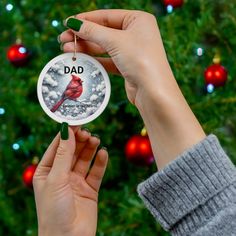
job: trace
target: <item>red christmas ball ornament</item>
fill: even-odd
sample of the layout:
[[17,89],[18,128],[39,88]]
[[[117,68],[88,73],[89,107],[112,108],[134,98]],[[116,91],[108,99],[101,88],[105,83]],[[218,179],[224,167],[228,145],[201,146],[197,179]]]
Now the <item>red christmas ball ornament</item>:
[[227,80],[228,73],[227,71],[222,65],[218,64],[213,64],[206,69],[204,73],[205,81],[206,85],[212,84],[213,85],[216,87],[224,86]]
[[166,7],[170,5],[174,8],[181,7],[183,5],[184,1],[185,0],[164,0],[164,4]]
[[22,44],[14,44],[8,49],[7,53],[7,57],[10,62],[15,66],[20,67],[26,65],[29,59],[29,56],[30,54],[26,47]]
[[154,161],[154,156],[151,147],[150,141],[147,135],[146,136],[138,135],[133,135],[128,141],[125,147],[125,154],[127,159],[137,165],[149,165],[153,163]]
[[32,182],[35,171],[37,167],[37,165],[33,164],[29,166],[24,170],[22,178],[23,178],[23,180],[24,184],[28,187],[32,187]]

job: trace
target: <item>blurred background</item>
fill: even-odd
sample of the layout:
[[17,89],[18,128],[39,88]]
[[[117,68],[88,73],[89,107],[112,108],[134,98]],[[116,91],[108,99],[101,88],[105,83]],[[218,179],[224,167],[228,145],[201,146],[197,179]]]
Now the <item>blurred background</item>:
[[[179,85],[191,107],[203,126],[206,133],[213,133],[218,136],[223,146],[232,159],[236,164],[236,85],[235,81],[236,69],[236,0],[193,0],[95,0],[71,1],[63,0],[59,1],[47,0],[0,0],[0,6],[0,120],[0,235],[18,236],[27,235],[37,235],[37,223],[33,191],[31,186],[33,174],[38,161],[42,156],[48,145],[59,130],[59,125],[48,117],[40,107],[37,97],[36,90],[39,73],[47,62],[61,53],[57,37],[65,28],[62,22],[66,17],[78,13],[97,9],[110,8],[135,9],[144,10],[154,14],[157,18],[169,60]],[[104,113],[94,121],[85,126],[93,133],[100,134],[102,145],[108,148],[110,156],[109,166],[100,192],[99,211],[99,219],[97,235],[101,236],[106,235],[116,236],[167,235],[146,209],[136,193],[136,185],[147,178],[157,170],[152,161],[152,155],[148,140],[143,129],[143,123],[136,109],[128,101],[125,93],[123,79],[117,76],[110,76],[112,87],[111,99]]]

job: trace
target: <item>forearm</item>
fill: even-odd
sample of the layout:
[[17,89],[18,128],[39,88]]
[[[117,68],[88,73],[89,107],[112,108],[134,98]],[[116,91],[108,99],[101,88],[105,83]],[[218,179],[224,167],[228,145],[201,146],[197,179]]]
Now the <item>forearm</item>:
[[[197,143],[205,137],[205,134],[198,121],[191,110],[183,96],[170,69],[166,65],[166,71],[164,67],[162,72],[150,71],[146,73],[145,77],[148,77],[152,83],[151,83],[141,91],[137,95],[136,105],[144,121],[151,143],[158,168],[161,169],[173,160],[182,152]],[[152,80],[151,76],[156,77]]]

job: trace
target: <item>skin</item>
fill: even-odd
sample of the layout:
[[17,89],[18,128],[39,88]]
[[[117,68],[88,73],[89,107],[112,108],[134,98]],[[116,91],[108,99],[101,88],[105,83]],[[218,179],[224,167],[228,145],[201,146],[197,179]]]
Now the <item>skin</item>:
[[[71,30],[67,30],[60,35],[60,39],[64,46],[63,48],[66,53],[74,50],[74,45],[73,41],[74,33],[79,37],[78,44],[78,51],[87,53],[96,56],[98,60],[102,63],[108,72],[121,74],[125,81],[125,88],[129,101],[135,105],[139,111],[143,119],[151,141],[152,147],[158,168],[161,169],[186,149],[197,143],[205,137],[205,134],[180,91],[168,62],[156,20],[154,16],[148,13],[139,11],[119,10],[100,10],[78,14],[76,17],[84,22],[79,32],[75,32]],[[110,57],[110,59],[98,57],[102,53],[107,53]]]
[[77,128],[73,130],[69,127],[69,140],[60,140],[60,134],[57,135],[48,148],[43,157],[36,170],[33,181],[38,219],[39,236],[46,236],[53,235],[64,236],[81,235],[88,236],[96,234],[97,220],[97,209],[98,193],[108,160],[108,156],[107,151],[102,149],[97,152],[94,164],[88,173],[90,164],[95,154],[100,141],[97,137],[93,137],[86,131],[82,131]]
[[[65,52],[74,52],[74,33],[79,39],[77,45],[77,51],[86,53],[92,55],[103,64],[107,71],[111,73],[120,74],[124,79],[127,96],[130,102],[136,106],[142,117],[148,132],[156,162],[160,170],[184,151],[205,138],[205,134],[199,123],[184,98],[177,84],[168,62],[156,20],[156,18],[151,14],[139,11],[119,10],[100,10],[78,14],[76,18],[82,20],[83,23],[78,33],[69,29],[63,32],[59,37]],[[86,183],[85,177],[71,184],[74,178],[67,177],[74,174],[68,174],[68,170],[73,171],[68,167],[66,176],[51,163],[51,170],[48,175],[48,168],[44,177],[44,186],[41,191],[37,191],[37,180],[35,183],[35,187],[37,210],[39,221],[39,230],[42,235],[95,235],[97,220],[97,207],[96,200]],[[56,144],[50,146],[50,154],[44,154],[51,157],[42,159],[52,159],[58,151]],[[107,153],[103,150],[100,158],[105,161],[101,171],[104,172],[107,158]],[[102,58],[100,54],[107,54],[110,58]],[[57,174],[56,177],[52,178],[53,174],[49,174],[54,170]],[[73,201],[77,201],[77,208],[71,205]],[[78,190],[77,195],[72,194],[75,188]],[[68,142],[66,142],[64,148],[72,145]],[[61,194],[65,188],[67,192],[65,195]],[[99,184],[103,175],[99,175]],[[73,139],[73,134],[70,132],[71,137],[71,143]],[[77,160],[80,160],[80,155],[77,155]],[[84,185],[87,186],[84,194]],[[59,141],[58,137],[54,143]],[[62,187],[58,190],[59,186],[68,186]],[[86,192],[86,198],[83,197]]]

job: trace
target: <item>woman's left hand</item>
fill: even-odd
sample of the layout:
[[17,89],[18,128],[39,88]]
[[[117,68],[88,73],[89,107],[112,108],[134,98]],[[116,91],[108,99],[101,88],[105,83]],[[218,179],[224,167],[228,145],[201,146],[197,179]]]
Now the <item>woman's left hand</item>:
[[[70,128],[66,127],[68,131],[68,140],[63,140],[60,134],[57,135],[45,153],[36,170],[33,181],[37,211],[39,232],[39,236],[47,236],[55,235],[59,236],[74,235],[93,236],[96,234],[97,222],[97,211],[98,193],[100,186],[108,161],[108,155],[107,151],[103,149],[97,150],[100,140],[96,137],[91,136],[91,134],[84,130],[80,130],[74,131]],[[95,155],[95,161],[89,172],[91,162]]]

